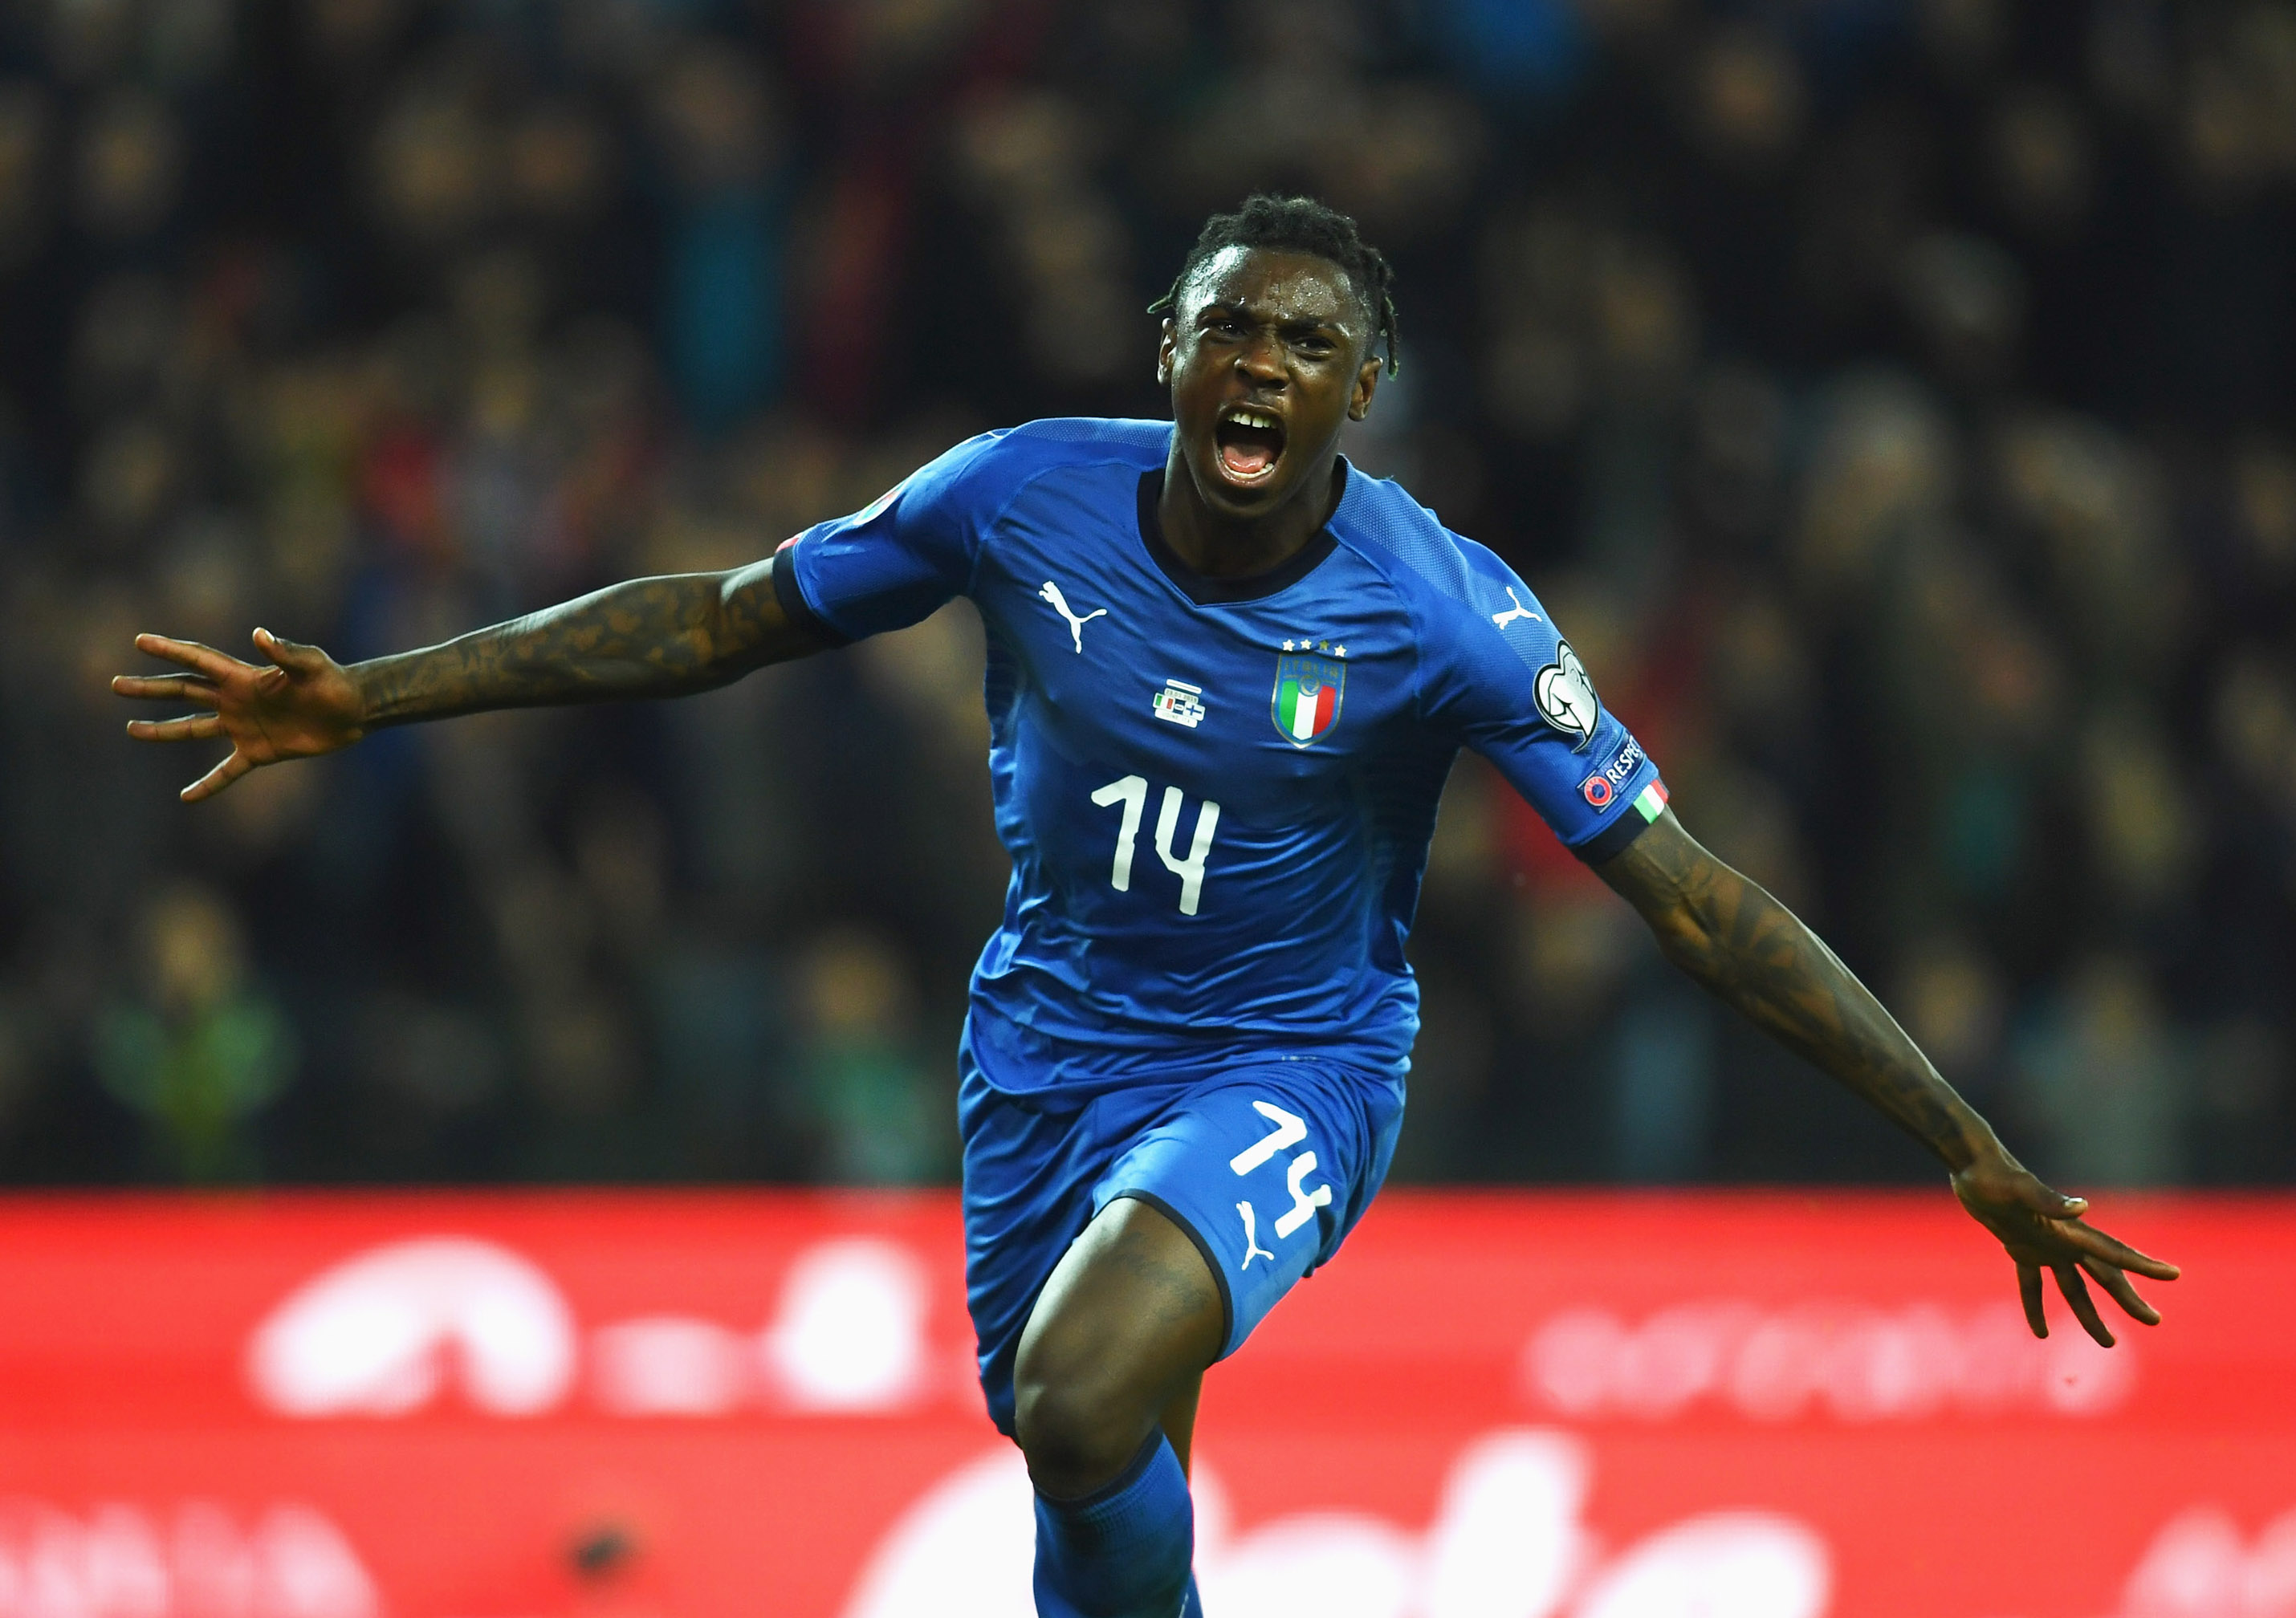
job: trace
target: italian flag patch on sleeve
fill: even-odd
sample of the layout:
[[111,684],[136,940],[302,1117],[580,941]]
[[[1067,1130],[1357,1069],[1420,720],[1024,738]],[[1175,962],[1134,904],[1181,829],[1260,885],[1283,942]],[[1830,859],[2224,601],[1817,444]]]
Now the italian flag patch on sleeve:
[[1669,794],[1662,781],[1653,780],[1635,800],[1633,806],[1645,822],[1654,822],[1667,805]]

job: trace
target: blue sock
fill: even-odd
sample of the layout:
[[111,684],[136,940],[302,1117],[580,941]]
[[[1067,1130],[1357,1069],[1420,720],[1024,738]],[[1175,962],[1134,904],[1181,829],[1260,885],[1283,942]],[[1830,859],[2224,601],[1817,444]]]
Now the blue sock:
[[1089,1496],[1070,1502],[1036,1497],[1037,1547],[1034,1589],[1039,1618],[1173,1618],[1201,1614],[1192,1578],[1193,1510],[1185,1477],[1166,1437],[1159,1430],[1118,1477]]

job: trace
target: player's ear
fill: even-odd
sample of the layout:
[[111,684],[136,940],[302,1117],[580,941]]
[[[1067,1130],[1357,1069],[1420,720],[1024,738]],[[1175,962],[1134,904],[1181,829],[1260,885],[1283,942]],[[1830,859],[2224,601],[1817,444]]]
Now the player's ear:
[[1156,369],[1156,380],[1160,386],[1168,386],[1176,357],[1177,339],[1177,326],[1174,319],[1168,315],[1161,323]]
[[1366,357],[1358,369],[1350,396],[1348,412],[1349,420],[1360,421],[1366,418],[1382,372],[1382,363],[1375,354]]

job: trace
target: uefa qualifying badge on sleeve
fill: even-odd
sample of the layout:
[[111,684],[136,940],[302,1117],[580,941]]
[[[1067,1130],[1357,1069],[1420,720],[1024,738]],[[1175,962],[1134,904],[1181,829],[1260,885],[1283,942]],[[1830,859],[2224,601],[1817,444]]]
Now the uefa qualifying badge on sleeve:
[[1557,641],[1556,660],[1541,668],[1537,677],[1534,697],[1543,719],[1556,730],[1575,739],[1572,751],[1583,751],[1590,745],[1600,717],[1599,701],[1581,661],[1567,641]]

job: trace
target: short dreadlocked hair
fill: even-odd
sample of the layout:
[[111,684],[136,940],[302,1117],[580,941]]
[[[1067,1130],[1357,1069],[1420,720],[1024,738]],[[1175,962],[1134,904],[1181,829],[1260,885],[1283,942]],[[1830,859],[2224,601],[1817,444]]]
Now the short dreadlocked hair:
[[1228,247],[1289,251],[1324,258],[1342,269],[1374,321],[1386,347],[1386,368],[1390,376],[1398,372],[1399,348],[1396,307],[1390,292],[1394,274],[1383,254],[1363,240],[1355,219],[1310,197],[1255,193],[1234,212],[1210,216],[1166,294],[1149,306],[1148,314],[1163,315],[1176,311],[1183,287],[1202,265]]

